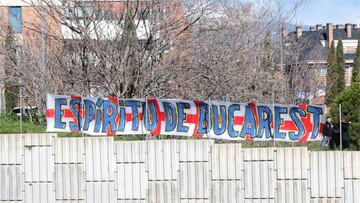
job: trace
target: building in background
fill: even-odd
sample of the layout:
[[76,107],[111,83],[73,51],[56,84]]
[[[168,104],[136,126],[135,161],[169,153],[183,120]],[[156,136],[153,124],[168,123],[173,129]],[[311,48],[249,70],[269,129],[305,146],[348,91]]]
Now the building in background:
[[[133,17],[136,28],[136,33],[140,45],[144,44],[150,39],[167,39],[168,35],[176,32],[177,29],[172,29],[170,32],[154,32],[150,29],[160,29],[154,26],[155,23],[149,23],[155,12],[158,18],[164,22],[168,21],[170,26],[178,25],[170,21],[182,24],[181,20],[184,16],[184,9],[182,1],[174,1],[168,4],[162,2],[161,7],[157,7],[159,4],[154,1],[138,1],[134,2],[130,1],[112,0],[99,1],[93,0],[71,0],[67,1],[53,0],[48,4],[44,3],[48,1],[38,0],[27,1],[21,0],[0,0],[0,38],[1,42],[5,41],[8,32],[8,28],[12,30],[17,53],[25,50],[34,62],[42,72],[42,75],[46,75],[49,68],[48,61],[50,53],[58,53],[58,57],[66,58],[63,51],[64,49],[71,50],[78,41],[86,38],[87,42],[98,41],[102,42],[96,45],[103,43],[111,44],[113,40],[121,35],[124,19],[123,19],[128,7],[132,6]],[[12,68],[6,67],[4,60],[0,60],[0,112],[5,109],[5,83],[17,85],[19,81],[12,75],[8,74]],[[42,102],[35,99],[40,96],[36,95],[24,95],[24,99],[30,107]],[[58,81],[59,89],[63,88],[66,82]],[[0,50],[0,59],[4,58],[5,50]],[[73,49],[76,54],[80,55],[78,47]],[[94,56],[90,53],[84,53],[90,57]],[[75,58],[69,59],[69,63]],[[179,2],[179,4],[174,4],[174,2]],[[182,29],[179,25],[178,29]]]
[[[315,74],[319,76],[317,80],[309,83],[309,90],[306,91],[309,102],[313,104],[324,104],[326,97],[326,89],[327,61],[328,51],[333,40],[336,47],[338,42],[340,40],[342,40],[344,48],[345,70],[345,77],[346,87],[351,85],[352,68],[354,60],[356,48],[358,43],[359,29],[356,24],[334,25],[330,22],[325,26],[319,24],[314,27],[310,27],[310,29],[305,31],[300,27],[296,27],[295,31],[288,34],[286,41],[285,46],[299,46],[298,62],[303,63],[314,67],[314,72],[309,74]],[[288,70],[292,69],[297,65],[293,63],[288,65]]]
[[[8,0],[0,0],[0,41],[1,39],[0,58],[4,59],[0,61],[0,112],[5,110],[6,105],[5,92],[5,86],[18,86],[21,81],[14,74],[13,68],[21,62],[19,57],[24,47],[26,47],[30,57],[30,53],[33,61],[39,61],[39,64],[43,64],[41,68],[45,69],[44,61],[46,57],[47,50],[54,46],[53,40],[47,36],[60,36],[61,32],[61,27],[59,23],[55,21],[49,16],[39,14],[40,1]],[[10,37],[12,38],[11,49],[14,49],[15,57],[10,57],[11,61],[4,56],[9,53],[8,52],[9,47],[7,47],[6,40]],[[32,98],[25,95],[23,97],[28,101],[23,105],[33,105],[36,103],[35,98],[29,99]],[[54,1],[56,5],[60,5],[58,1]]]

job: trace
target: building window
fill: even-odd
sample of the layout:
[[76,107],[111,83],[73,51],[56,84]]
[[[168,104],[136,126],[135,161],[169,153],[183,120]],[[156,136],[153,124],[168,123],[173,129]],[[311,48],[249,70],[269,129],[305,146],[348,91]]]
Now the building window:
[[116,16],[112,9],[110,8],[102,8],[91,2],[84,2],[82,3],[78,3],[75,7],[71,7],[69,6],[64,9],[64,17],[68,20],[80,20],[84,19],[97,20],[116,20]]
[[325,86],[320,86],[316,87],[316,92],[317,96],[324,96],[326,91],[326,90]]
[[22,31],[22,8],[20,7],[9,7],[8,14],[9,24],[13,30],[14,33],[21,33]]
[[116,20],[116,16],[114,12],[110,9],[101,9],[97,12],[96,19],[99,20],[106,20],[110,21],[112,20]]
[[150,14],[150,9],[148,8],[142,8],[137,11],[137,16],[139,20],[147,20],[149,18]]
[[327,74],[327,68],[326,67],[322,67],[321,69],[320,67],[320,76],[326,76]]
[[94,4],[91,4],[91,2],[88,2],[86,5],[84,2],[84,4],[76,6],[75,9],[75,13],[76,17],[81,18],[93,18],[95,13],[96,13],[96,9]]
[[76,20],[88,18],[93,18],[95,14],[96,8],[95,10],[95,5],[91,2],[83,2],[81,3],[79,2],[74,5],[68,5],[65,7],[64,8],[64,15],[65,19],[72,20]]
[[347,54],[354,54],[356,51],[356,47],[354,46],[346,46],[348,47],[344,47],[344,53]]
[[345,66],[345,75],[347,76],[351,75],[352,69],[353,68],[349,66]]

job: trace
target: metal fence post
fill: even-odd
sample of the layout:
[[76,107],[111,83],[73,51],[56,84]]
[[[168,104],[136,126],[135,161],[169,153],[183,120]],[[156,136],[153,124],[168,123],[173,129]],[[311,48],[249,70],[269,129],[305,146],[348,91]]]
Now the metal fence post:
[[342,108],[341,110],[342,107],[340,102],[339,107],[339,119],[340,125],[339,123],[340,131],[340,149],[342,152],[342,114],[341,116]]

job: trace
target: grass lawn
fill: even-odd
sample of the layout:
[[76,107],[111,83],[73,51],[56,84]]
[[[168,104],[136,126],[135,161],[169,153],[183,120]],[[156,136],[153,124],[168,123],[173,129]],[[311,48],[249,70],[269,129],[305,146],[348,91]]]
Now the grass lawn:
[[[0,134],[12,134],[21,133],[20,128],[20,118],[14,115],[6,114],[0,114]],[[45,131],[43,124],[33,121],[35,122],[30,122],[29,118],[25,117],[24,116],[22,124],[23,132],[24,133],[44,133]]]

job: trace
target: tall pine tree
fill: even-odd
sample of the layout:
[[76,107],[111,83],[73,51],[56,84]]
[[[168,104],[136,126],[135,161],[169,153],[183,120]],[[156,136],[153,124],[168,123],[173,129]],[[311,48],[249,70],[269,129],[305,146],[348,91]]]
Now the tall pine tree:
[[335,98],[337,94],[336,84],[335,86],[335,84],[338,77],[337,73],[336,56],[334,41],[332,41],[331,46],[328,51],[327,65],[328,65],[326,80],[326,104],[331,104]]
[[339,40],[337,45],[336,52],[336,58],[337,72],[338,78],[336,82],[336,83],[337,95],[345,89],[345,65],[343,49],[343,45],[342,40]]
[[358,82],[360,82],[359,74],[360,72],[360,34],[359,32],[358,41],[357,47],[354,60],[352,75],[352,84],[357,81]]

